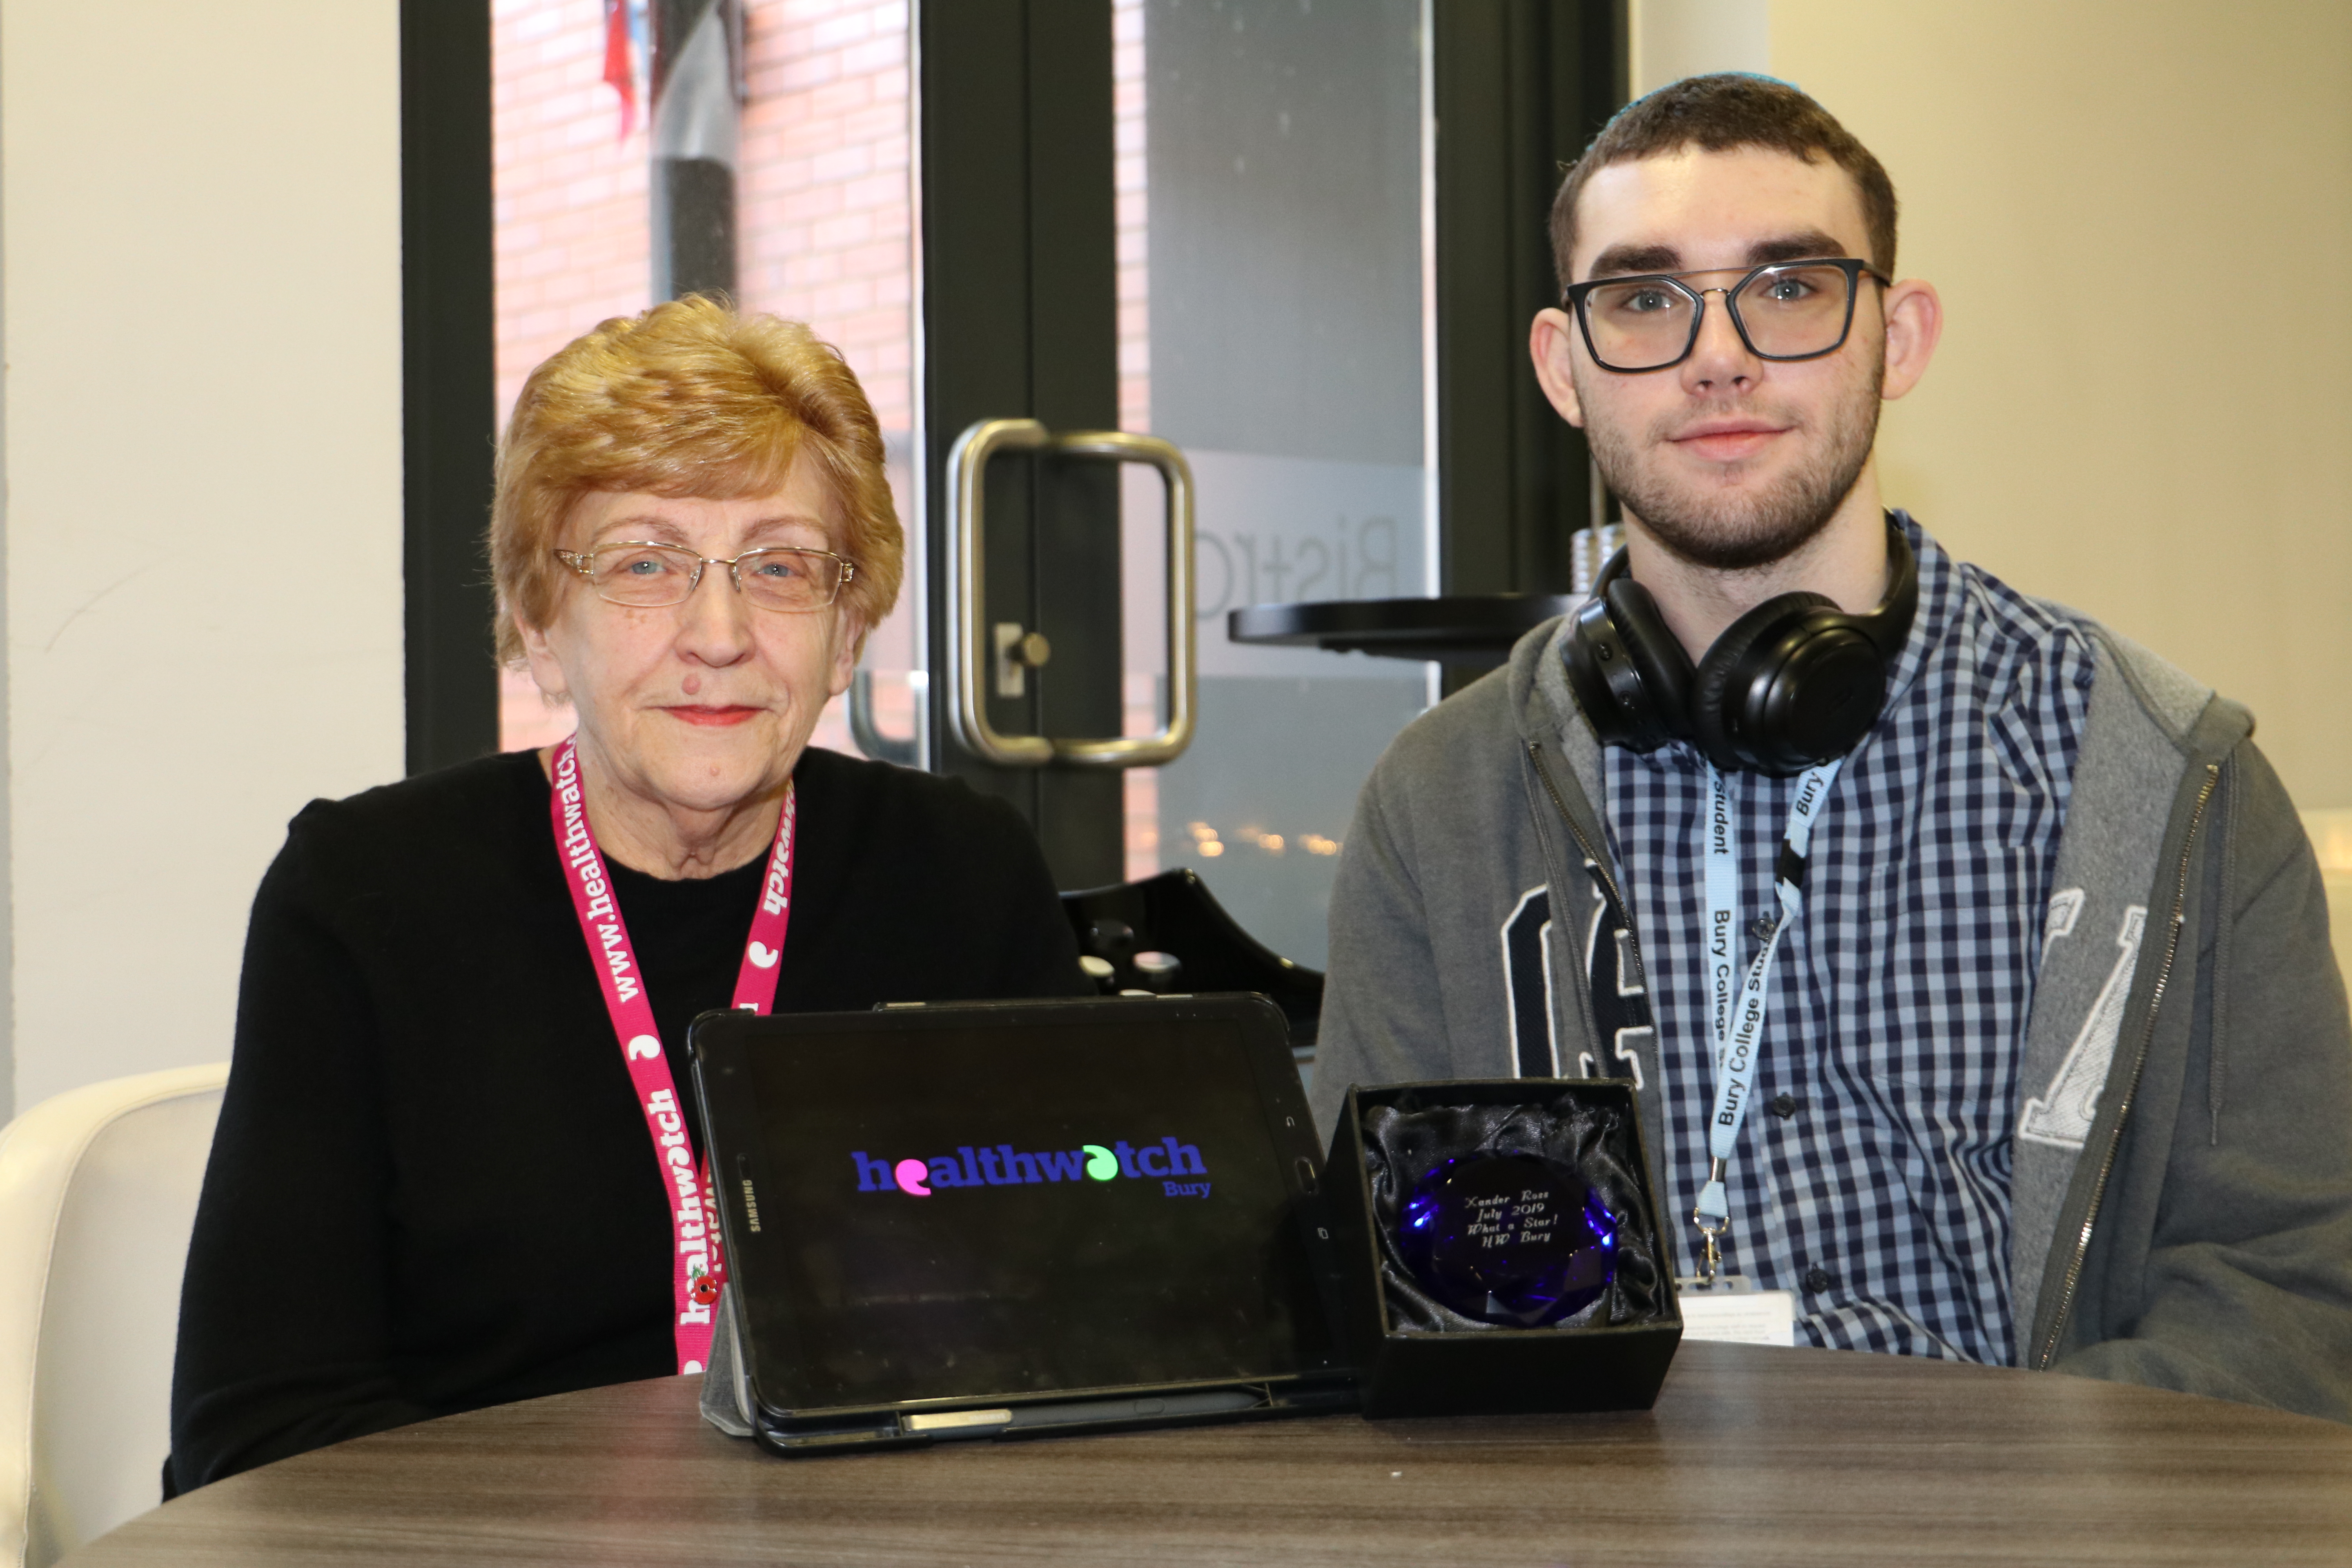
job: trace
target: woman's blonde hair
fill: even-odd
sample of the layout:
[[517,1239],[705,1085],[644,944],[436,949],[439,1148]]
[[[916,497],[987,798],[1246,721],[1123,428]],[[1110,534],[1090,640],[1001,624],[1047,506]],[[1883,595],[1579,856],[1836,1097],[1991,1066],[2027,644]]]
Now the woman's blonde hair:
[[886,479],[884,447],[875,416],[856,376],[836,351],[802,324],[763,314],[744,316],[709,298],[691,296],[654,307],[637,317],[608,320],[546,360],[527,379],[499,448],[489,536],[499,658],[518,664],[525,655],[517,621],[545,627],[553,617],[566,571],[553,555],[564,521],[580,496],[594,490],[721,500],[770,494],[782,489],[795,461],[804,458],[822,470],[835,506],[830,544],[857,565],[843,598],[869,631],[893,606],[903,574],[903,538]]

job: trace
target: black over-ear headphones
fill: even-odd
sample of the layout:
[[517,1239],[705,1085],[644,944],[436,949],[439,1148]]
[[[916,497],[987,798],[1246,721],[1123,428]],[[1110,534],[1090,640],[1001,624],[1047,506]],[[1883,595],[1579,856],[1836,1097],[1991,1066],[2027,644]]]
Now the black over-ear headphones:
[[1882,605],[1864,616],[1847,615],[1822,595],[1801,591],[1779,595],[1746,612],[1720,635],[1696,667],[1666,626],[1648,589],[1625,575],[1627,554],[1621,549],[1595,583],[1594,597],[1578,610],[1563,649],[1570,684],[1601,742],[1646,752],[1675,738],[1691,740],[1719,768],[1787,776],[1849,752],[1874,725],[1884,705],[1887,679],[1914,619],[1917,596],[1916,562],[1906,534],[1890,516],[1887,524],[1894,580]]

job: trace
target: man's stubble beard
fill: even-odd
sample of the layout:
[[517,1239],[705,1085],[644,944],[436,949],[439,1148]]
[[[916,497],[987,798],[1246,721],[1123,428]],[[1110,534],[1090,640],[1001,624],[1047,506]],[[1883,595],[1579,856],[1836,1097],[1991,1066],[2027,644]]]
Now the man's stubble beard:
[[[1678,494],[1643,459],[1672,433],[1696,421],[1686,412],[1652,430],[1646,447],[1601,419],[1588,419],[1585,435],[1604,482],[1666,551],[1694,566],[1725,572],[1749,570],[1784,560],[1819,535],[1848,497],[1871,457],[1881,407],[1885,366],[1884,344],[1878,344],[1867,374],[1826,411],[1830,439],[1818,451],[1761,491],[1717,499]],[[1754,403],[1731,402],[1698,415],[1699,419],[1755,410]]]

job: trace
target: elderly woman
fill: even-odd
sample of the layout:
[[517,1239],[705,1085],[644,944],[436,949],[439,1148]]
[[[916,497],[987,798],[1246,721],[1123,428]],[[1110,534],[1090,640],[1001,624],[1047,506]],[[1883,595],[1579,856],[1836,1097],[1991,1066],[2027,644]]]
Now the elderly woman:
[[894,601],[902,563],[876,421],[852,372],[803,327],[688,299],[602,326],[543,363],[526,384],[501,447],[491,532],[500,650],[577,712],[577,735],[549,752],[502,755],[303,810],[257,895],[247,951],[233,1063],[185,1274],[168,1479],[179,1490],[334,1440],[464,1409],[697,1367],[714,1280],[676,1260],[700,1252],[690,1181],[672,1184],[658,1089],[671,1092],[699,1154],[683,1046],[689,1019],[708,1008],[865,1009],[885,1001],[1084,994],[1076,949],[1036,846],[1011,809],[938,777],[807,748],[822,706],[848,684],[864,636]]

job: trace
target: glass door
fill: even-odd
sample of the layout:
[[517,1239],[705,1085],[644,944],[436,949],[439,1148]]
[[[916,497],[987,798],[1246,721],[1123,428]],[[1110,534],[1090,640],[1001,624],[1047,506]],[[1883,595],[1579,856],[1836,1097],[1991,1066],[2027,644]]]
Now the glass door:
[[1286,0],[1139,0],[1142,136],[1140,367],[1145,425],[1187,452],[1196,481],[1200,729],[1186,755],[1132,785],[1155,830],[1157,866],[1192,868],[1252,933],[1295,961],[1321,969],[1330,879],[1360,784],[1388,741],[1433,700],[1432,666],[1368,656],[1241,645],[1227,636],[1230,611],[1268,602],[1402,597],[1436,592],[1430,477],[1427,70],[1421,0],[1359,0],[1315,6]]
[[[1432,699],[1429,666],[1230,641],[1227,613],[1266,599],[1391,597],[1433,592],[1429,407],[1428,89],[1420,0],[1363,0],[1319,8],[1291,0],[937,0],[919,12],[922,340],[931,647],[930,764],[1012,798],[1032,816],[1066,888],[1189,867],[1251,933],[1297,962],[1320,968],[1330,876],[1359,786],[1384,744]],[[1198,719],[1188,750],[1169,765],[1118,773],[1056,763],[1022,772],[983,761],[961,741],[943,686],[951,449],[974,423],[1033,417],[1055,432],[1118,426],[1162,437],[1182,451],[1192,480]],[[1013,458],[990,465],[983,617],[993,639],[1043,632],[1051,656],[1001,684],[992,666],[987,717],[1005,733],[1140,736],[1168,721],[1166,485],[1142,466]]]
[[[1583,448],[1540,400],[1521,350],[1527,316],[1552,295],[1542,217],[1559,169],[1618,100],[1622,20],[1612,0],[499,0],[492,19],[499,414],[532,363],[602,318],[642,310],[661,279],[654,196],[681,152],[725,169],[733,254],[704,258],[742,305],[806,321],[857,370],[886,427],[893,486],[910,536],[908,592],[869,641],[856,686],[820,723],[816,743],[952,773],[1012,801],[1036,827],[1062,886],[1081,889],[1185,867],[1269,946],[1319,968],[1329,882],[1360,783],[1386,742],[1433,698],[1434,666],[1234,641],[1229,615],[1264,604],[1565,590],[1589,493]],[[1192,610],[1198,717],[1187,750],[1162,767],[1003,762],[970,746],[949,704],[950,458],[974,425],[1004,418],[1163,438],[1186,455],[1195,505]],[[1171,721],[1165,485],[1147,466],[1014,446],[987,466],[979,498],[988,523],[976,576],[980,719],[1003,736],[1140,740]],[[507,677],[503,743],[535,746],[571,729],[518,671]]]

